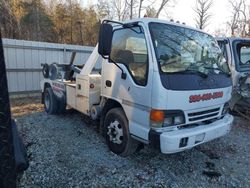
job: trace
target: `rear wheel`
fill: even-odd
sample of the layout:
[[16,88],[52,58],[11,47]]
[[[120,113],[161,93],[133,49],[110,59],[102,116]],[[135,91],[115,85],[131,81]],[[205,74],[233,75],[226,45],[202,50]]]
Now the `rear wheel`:
[[61,114],[63,114],[66,110],[66,100],[64,95],[59,99],[57,98],[58,109],[58,113]]
[[45,89],[44,96],[44,105],[45,111],[49,114],[56,114],[58,111],[58,104],[57,99],[52,90],[49,86],[48,88]]
[[139,144],[139,142],[133,139],[130,134],[128,126],[128,122],[126,117],[122,109],[120,108],[115,108],[110,110],[107,114],[105,118],[104,124],[105,130],[105,136],[107,144],[110,150],[114,153],[123,156],[127,156],[135,152]]

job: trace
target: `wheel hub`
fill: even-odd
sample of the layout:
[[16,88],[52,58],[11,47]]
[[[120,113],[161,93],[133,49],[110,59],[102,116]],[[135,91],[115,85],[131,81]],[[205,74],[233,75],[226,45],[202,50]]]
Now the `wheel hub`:
[[112,121],[108,127],[108,131],[107,134],[109,137],[110,141],[117,144],[121,144],[123,140],[123,131],[122,127],[118,121],[116,119],[113,123]]

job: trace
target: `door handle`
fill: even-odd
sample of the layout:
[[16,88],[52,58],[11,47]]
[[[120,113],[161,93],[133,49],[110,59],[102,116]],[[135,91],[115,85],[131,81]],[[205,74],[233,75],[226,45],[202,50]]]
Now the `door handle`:
[[81,90],[81,84],[77,84],[77,89],[80,90]]

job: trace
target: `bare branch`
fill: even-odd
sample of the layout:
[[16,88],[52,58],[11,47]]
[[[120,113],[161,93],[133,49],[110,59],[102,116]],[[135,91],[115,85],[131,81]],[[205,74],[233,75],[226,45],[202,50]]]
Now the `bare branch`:
[[160,6],[157,11],[156,16],[158,18],[161,12],[171,0],[162,0]]
[[138,18],[142,17],[141,16],[142,6],[142,4],[144,0],[139,0],[139,5],[138,14]]
[[210,12],[210,10],[213,4],[213,0],[196,0],[196,8],[195,6],[194,10],[196,14],[195,23],[196,21],[196,27],[200,29],[204,29],[207,26],[210,19],[212,15]]
[[246,14],[246,0],[234,1],[236,0],[230,0],[229,3],[229,4],[231,8],[231,19],[228,23],[229,26],[231,31],[231,35],[233,36],[237,35],[241,35],[243,38],[246,34],[247,17]]

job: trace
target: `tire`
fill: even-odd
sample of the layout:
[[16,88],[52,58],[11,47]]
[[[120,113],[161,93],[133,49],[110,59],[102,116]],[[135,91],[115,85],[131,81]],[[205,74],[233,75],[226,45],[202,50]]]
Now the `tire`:
[[49,66],[46,62],[43,66],[43,70],[42,71],[44,78],[48,78],[49,76]]
[[49,87],[45,89],[44,96],[44,105],[45,111],[49,114],[56,114],[58,111],[58,102],[56,97],[53,92],[51,87]]
[[63,114],[66,110],[66,98],[63,94],[63,97],[61,99],[57,99],[58,108],[57,113],[59,114]]
[[59,73],[58,69],[58,65],[55,63],[51,63],[53,64],[49,65],[49,78],[52,80],[56,80],[58,77],[58,73]]
[[122,109],[123,108],[112,108],[106,115],[104,122],[105,136],[107,144],[110,150],[114,153],[121,156],[127,156],[135,152],[139,144],[139,142],[133,139],[130,134],[128,125],[128,121]]

